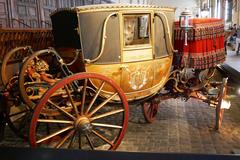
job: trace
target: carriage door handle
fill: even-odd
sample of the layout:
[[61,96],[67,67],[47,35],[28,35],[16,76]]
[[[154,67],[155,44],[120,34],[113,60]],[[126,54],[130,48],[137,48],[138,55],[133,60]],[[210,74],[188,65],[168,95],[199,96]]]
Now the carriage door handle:
[[126,69],[127,70],[128,69],[128,65],[124,64],[119,66],[121,67],[120,68],[121,70]]

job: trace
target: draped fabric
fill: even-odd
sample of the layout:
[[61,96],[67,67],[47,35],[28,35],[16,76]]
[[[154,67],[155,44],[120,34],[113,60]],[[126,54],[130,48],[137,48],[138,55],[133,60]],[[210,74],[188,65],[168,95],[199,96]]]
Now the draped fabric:
[[185,39],[185,31],[179,27],[179,21],[175,22],[174,37],[174,48],[179,51],[175,55],[175,62],[174,60],[175,65],[185,66],[189,68],[202,69],[206,69],[211,67],[215,67],[216,65],[225,62],[224,37],[224,22],[222,19],[212,18],[193,18],[193,28],[188,29],[188,46],[184,45]]

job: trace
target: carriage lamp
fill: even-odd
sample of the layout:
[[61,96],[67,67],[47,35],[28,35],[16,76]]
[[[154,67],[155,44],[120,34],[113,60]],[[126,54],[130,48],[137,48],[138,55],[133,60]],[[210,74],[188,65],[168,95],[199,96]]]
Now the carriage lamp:
[[192,28],[193,27],[192,16],[191,12],[186,8],[185,9],[181,14],[179,20],[180,25],[179,23],[180,28],[184,30],[185,32],[185,41],[184,45],[188,46],[187,45],[187,40],[188,34],[188,30]]

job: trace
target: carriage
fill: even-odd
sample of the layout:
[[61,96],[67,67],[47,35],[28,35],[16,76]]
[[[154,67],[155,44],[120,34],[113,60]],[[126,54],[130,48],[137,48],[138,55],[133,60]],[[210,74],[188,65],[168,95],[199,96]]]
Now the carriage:
[[[211,81],[216,65],[195,70],[180,64],[176,57],[180,53],[173,48],[172,38],[175,9],[152,6],[128,5],[93,5],[71,8],[59,9],[51,14],[53,28],[52,30],[55,46],[47,49],[35,51],[29,46],[15,48],[5,56],[1,69],[1,76],[6,94],[5,103],[8,107],[7,120],[10,127],[20,136],[24,138],[29,137],[30,144],[34,147],[76,148],[89,150],[115,150],[119,145],[127,129],[128,117],[128,103],[141,103],[144,116],[147,122],[152,123],[156,118],[160,101],[167,98],[182,96],[186,98],[194,97],[202,100],[216,108],[216,129],[220,127],[223,110],[222,105],[226,92],[227,78],[220,82]],[[20,53],[26,55],[20,68],[14,74],[8,73],[6,67],[11,56],[16,53]]]

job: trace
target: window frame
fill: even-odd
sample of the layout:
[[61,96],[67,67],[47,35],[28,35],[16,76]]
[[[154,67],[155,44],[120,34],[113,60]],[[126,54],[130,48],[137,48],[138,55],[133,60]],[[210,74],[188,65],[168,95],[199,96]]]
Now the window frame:
[[[132,13],[124,12],[126,13],[122,13],[122,21],[121,19],[122,23],[121,22],[122,26],[122,32],[121,30],[122,38],[122,44],[123,50],[130,50],[143,49],[147,48],[146,49],[152,48],[152,41],[153,35],[152,37],[153,32],[152,29],[153,31],[152,20],[152,13],[150,12],[130,12]],[[142,15],[148,15],[149,18],[148,23],[148,30],[149,38],[148,36],[149,42],[145,44],[136,44],[126,45],[125,40],[124,30],[125,22],[124,23],[125,17],[138,16],[140,17]]]

